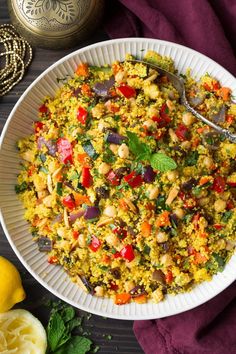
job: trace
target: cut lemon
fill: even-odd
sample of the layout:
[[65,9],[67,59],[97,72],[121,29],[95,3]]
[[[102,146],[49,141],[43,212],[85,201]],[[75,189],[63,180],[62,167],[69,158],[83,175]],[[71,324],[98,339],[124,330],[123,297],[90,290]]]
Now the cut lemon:
[[1,283],[0,292],[0,312],[5,312],[11,309],[15,304],[24,300],[25,296],[25,292],[22,286],[20,275],[16,267],[9,261],[5,257],[0,256],[0,285]]
[[16,309],[0,314],[0,354],[11,354],[15,353],[20,354],[45,354],[47,346],[47,339],[45,330],[40,321],[29,312],[25,310],[21,309]]

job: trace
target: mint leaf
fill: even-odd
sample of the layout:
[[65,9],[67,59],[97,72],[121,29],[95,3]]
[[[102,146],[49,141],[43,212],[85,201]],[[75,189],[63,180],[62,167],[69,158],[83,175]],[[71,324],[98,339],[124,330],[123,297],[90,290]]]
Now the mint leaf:
[[47,329],[48,341],[50,347],[52,351],[53,351],[70,339],[70,334],[69,336],[66,332],[66,328],[64,324],[64,322],[61,316],[58,312],[54,312],[51,316],[48,325]]
[[161,172],[166,172],[166,171],[175,169],[177,166],[174,160],[163,153],[156,153],[151,156],[150,161],[152,168],[160,171]]
[[92,343],[93,342],[89,339],[84,337],[78,336],[73,336],[70,340],[54,353],[57,354],[84,354],[88,353],[91,347]]
[[127,134],[129,141],[128,140],[129,148],[134,155],[136,156],[137,160],[149,160],[151,154],[151,150],[147,144],[141,142],[136,134],[131,132],[127,131]]
[[69,333],[77,327],[81,326],[82,322],[82,319],[77,317],[72,319],[68,322],[67,322],[66,326],[67,328],[67,332]]
[[64,322],[65,323],[71,320],[75,317],[75,311],[73,307],[71,306],[67,306],[63,308],[60,314]]

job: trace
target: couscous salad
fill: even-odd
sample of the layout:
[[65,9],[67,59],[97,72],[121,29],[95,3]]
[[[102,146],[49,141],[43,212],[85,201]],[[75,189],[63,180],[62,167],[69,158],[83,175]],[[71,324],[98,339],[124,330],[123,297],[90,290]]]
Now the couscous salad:
[[[74,77],[60,78],[62,85],[54,97],[46,97],[39,109],[38,120],[34,122],[34,133],[18,142],[19,153],[22,160],[22,169],[19,175],[16,190],[25,208],[25,218],[30,222],[33,240],[38,243],[39,251],[48,252],[48,263],[61,265],[75,282],[92,295],[103,297],[112,297],[118,306],[132,301],[143,303],[149,300],[160,303],[166,295],[189,291],[195,284],[211,279],[212,275],[223,270],[225,264],[232,255],[236,242],[236,146],[198,120],[181,105],[178,93],[167,77],[143,64],[130,62],[131,56],[127,55],[125,62],[114,62],[111,66],[97,67],[82,63],[78,65]],[[190,71],[184,77],[189,102],[201,113],[218,124],[234,130],[236,126],[236,104],[232,102],[231,90],[206,73],[199,81],[195,81]],[[175,73],[174,63],[171,58],[149,51],[143,59]]]

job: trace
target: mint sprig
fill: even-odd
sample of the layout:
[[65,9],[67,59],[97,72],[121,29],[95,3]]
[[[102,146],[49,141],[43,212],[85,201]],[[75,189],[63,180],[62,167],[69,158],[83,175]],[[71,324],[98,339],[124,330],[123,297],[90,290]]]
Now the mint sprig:
[[150,159],[150,163],[153,169],[160,170],[158,171],[164,172],[175,169],[177,166],[176,162],[171,158],[163,153],[154,153],[156,154],[152,154]]
[[47,353],[52,354],[85,354],[91,351],[92,341],[84,336],[78,335],[72,335],[72,331],[76,328],[81,326],[82,319],[76,316],[75,310],[71,306],[64,304],[58,303],[53,308],[51,312],[50,317],[47,328],[47,332],[48,346]]
[[178,168],[177,167],[177,165],[175,161],[171,158],[165,154],[160,152],[154,153],[153,153],[148,145],[140,141],[138,137],[135,133],[127,131],[128,142],[130,151],[134,154],[137,161],[147,161],[151,163],[152,168],[157,170],[161,172],[164,172]]

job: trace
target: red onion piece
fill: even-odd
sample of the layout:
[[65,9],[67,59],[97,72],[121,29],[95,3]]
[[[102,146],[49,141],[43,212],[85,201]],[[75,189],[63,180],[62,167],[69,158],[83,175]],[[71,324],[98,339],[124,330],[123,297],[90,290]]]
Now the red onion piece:
[[87,220],[93,219],[97,218],[100,214],[100,209],[98,207],[94,206],[90,207],[88,207],[85,212],[84,214],[84,218]]
[[83,216],[85,214],[85,210],[81,209],[83,210],[79,210],[78,212],[70,213],[69,217],[69,221],[73,223],[74,222],[79,218]]
[[146,183],[151,183],[155,180],[156,174],[153,169],[150,165],[149,165],[144,168],[143,178]]

